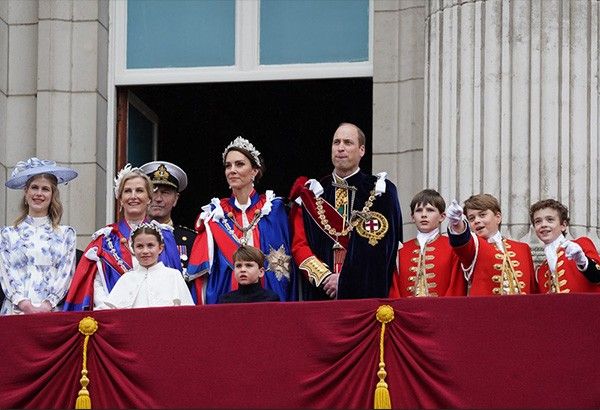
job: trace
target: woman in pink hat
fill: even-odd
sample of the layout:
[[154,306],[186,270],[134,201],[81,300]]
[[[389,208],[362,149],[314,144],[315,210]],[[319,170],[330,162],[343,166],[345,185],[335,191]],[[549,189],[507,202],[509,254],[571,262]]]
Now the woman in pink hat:
[[10,189],[23,189],[24,195],[20,205],[21,213],[12,226],[3,227],[0,232],[0,283],[6,297],[0,309],[0,314],[24,314],[46,312],[60,309],[58,305],[66,293],[74,271],[76,246],[76,232],[71,226],[60,225],[63,210],[57,185],[68,182],[77,176],[77,172],[71,169],[60,167],[53,161],[43,160],[34,157],[17,164],[11,176],[5,184]]

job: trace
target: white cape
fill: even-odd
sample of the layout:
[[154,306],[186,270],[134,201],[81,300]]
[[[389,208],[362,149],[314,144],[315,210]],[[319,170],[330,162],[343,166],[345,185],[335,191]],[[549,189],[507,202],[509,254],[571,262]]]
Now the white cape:
[[156,307],[187,305],[194,305],[190,292],[181,274],[178,270],[166,267],[161,261],[148,269],[139,266],[134,270],[125,273],[117,282],[100,309]]

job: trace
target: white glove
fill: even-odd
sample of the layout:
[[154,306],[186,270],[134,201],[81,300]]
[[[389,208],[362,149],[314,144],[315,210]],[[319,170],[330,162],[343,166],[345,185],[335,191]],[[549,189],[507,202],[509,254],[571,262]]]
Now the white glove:
[[446,215],[448,218],[451,225],[454,226],[458,224],[463,218],[464,214],[463,213],[463,209],[458,203],[456,200],[453,200],[446,210]]
[[567,240],[562,245],[564,248],[566,257],[571,260],[575,261],[577,265],[585,270],[587,267],[588,260],[582,249],[580,245],[573,241]]

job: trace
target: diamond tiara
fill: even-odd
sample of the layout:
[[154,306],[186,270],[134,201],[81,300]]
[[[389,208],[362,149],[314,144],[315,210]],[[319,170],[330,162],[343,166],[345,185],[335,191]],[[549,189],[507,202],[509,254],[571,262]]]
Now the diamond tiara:
[[227,146],[222,155],[224,161],[227,154],[232,148],[240,148],[250,153],[258,167],[261,167],[261,162],[259,158],[260,152],[256,149],[252,143],[245,139],[239,136]]

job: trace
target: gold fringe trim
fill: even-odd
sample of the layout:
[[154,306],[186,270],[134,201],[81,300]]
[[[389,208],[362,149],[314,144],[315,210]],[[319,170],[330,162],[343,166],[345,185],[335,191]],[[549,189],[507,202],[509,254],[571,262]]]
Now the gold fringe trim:
[[392,307],[388,305],[382,305],[377,309],[376,316],[377,320],[382,323],[380,337],[380,356],[379,369],[377,373],[379,380],[376,386],[374,398],[374,409],[391,409],[391,401],[387,383],[385,381],[385,377],[388,375],[385,369],[384,354],[384,337],[386,324],[390,322],[394,319],[394,311]]
[[89,383],[87,367],[87,349],[90,336],[94,334],[98,328],[98,324],[96,320],[89,316],[84,318],[80,321],[78,326],[79,332],[85,336],[83,346],[83,357],[82,370],[81,372],[82,376],[80,380],[81,388],[78,393],[78,396],[76,400],[75,409],[91,409],[91,399],[87,387]]

